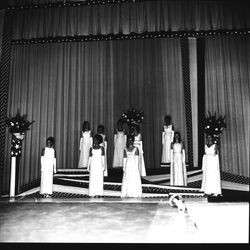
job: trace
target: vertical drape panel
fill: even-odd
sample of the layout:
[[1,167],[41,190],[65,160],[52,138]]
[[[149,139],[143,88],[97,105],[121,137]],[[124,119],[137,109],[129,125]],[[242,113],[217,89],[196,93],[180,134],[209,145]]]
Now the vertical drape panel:
[[198,103],[197,78],[197,45],[196,38],[190,38],[188,39],[189,43],[189,53],[190,83],[191,102],[192,112],[192,133],[193,139],[192,137],[193,143],[193,165],[194,167],[198,167]]
[[164,122],[164,117],[167,113],[171,115],[176,129],[180,131],[183,138],[186,142],[185,109],[181,62],[180,39],[157,39],[139,40],[135,40],[114,42],[115,54],[117,54],[114,70],[115,78],[115,94],[114,96],[115,116],[116,121],[121,115],[123,110],[133,107],[139,110],[143,110],[145,114],[145,122],[142,126],[143,145],[144,145],[146,168],[154,168],[160,166],[161,152],[161,134]]
[[[36,120],[27,133],[23,142],[23,153],[20,165],[20,185],[26,184],[35,179],[40,177],[40,154],[47,137],[54,136],[56,141],[57,159],[57,168],[77,168],[79,153],[79,144],[81,125],[84,120],[90,121],[91,128],[95,133],[98,124],[104,124],[108,140],[108,166],[112,167],[114,128],[123,111],[132,106],[143,110],[145,114],[145,123],[142,127],[145,155],[146,168],[155,168],[160,166],[161,152],[161,133],[165,114],[171,114],[176,130],[180,131],[185,140],[186,129],[185,124],[185,113],[181,63],[180,39],[142,39],[138,40],[109,41],[77,43],[49,43],[12,46],[11,69],[11,76],[9,90],[8,114],[14,115],[19,107],[21,114],[27,114],[29,120]],[[6,131],[6,154],[5,187],[8,191],[10,158],[10,135]]]
[[[111,72],[109,69],[110,65],[108,56],[110,43],[100,43],[90,43],[40,44],[24,46],[12,46],[12,64],[9,94],[9,113],[14,115],[19,107],[21,114],[28,114],[28,118],[36,121],[31,128],[26,134],[23,144],[23,153],[21,163],[20,184],[24,184],[40,176],[40,154],[41,150],[45,145],[46,138],[50,136],[54,136],[56,141],[57,159],[58,168],[76,168],[78,163],[80,131],[82,122],[89,119],[92,130],[96,130],[96,126],[100,123],[105,123],[108,134],[113,128],[113,124],[109,125],[109,121],[113,119],[112,115],[113,101],[109,98],[113,83],[109,81]],[[9,156],[10,144],[10,137],[8,134],[7,147]],[[6,171],[8,174],[9,159],[7,155],[6,160]],[[8,184],[8,177],[6,181]]]
[[250,120],[250,41],[249,37],[240,37],[236,38],[228,37],[217,37],[215,38],[207,38],[205,43],[206,77],[206,112],[210,111],[212,114],[216,111],[218,115],[225,115],[227,127],[223,132],[221,137],[220,154],[222,165],[222,170],[241,175],[249,176],[250,156],[250,126],[249,128]]

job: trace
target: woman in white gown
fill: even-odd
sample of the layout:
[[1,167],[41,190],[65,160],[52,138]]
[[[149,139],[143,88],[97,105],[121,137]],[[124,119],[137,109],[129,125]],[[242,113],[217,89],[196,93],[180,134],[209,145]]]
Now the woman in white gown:
[[80,148],[80,155],[78,164],[78,168],[87,168],[88,164],[89,152],[90,148],[92,145],[93,141],[92,136],[92,132],[88,121],[84,121],[83,123],[81,135],[80,144],[79,150]]
[[123,127],[123,122],[122,120],[118,120],[117,125],[117,129],[115,130],[114,139],[114,147],[113,164],[113,168],[122,168],[123,166],[123,158],[124,150],[126,146],[127,137],[125,133],[125,131]]
[[145,167],[144,154],[143,150],[142,137],[140,131],[140,127],[137,125],[135,125],[133,130],[134,138],[134,146],[136,146],[139,150],[139,167],[140,175],[142,176],[146,176],[146,171]]
[[139,151],[137,147],[133,146],[134,141],[134,137],[132,135],[128,136],[127,145],[125,149],[124,150],[123,174],[121,192],[121,197],[141,197],[142,195],[142,190],[141,179],[139,169]]
[[171,143],[173,142],[174,134],[173,126],[171,123],[171,117],[169,116],[165,116],[165,125],[163,126],[162,139],[162,158],[161,162],[164,163],[170,163]]
[[54,148],[55,141],[53,137],[49,137],[46,141],[46,147],[42,149],[41,158],[41,177],[40,190],[40,194],[46,195],[44,196],[46,197],[50,197],[48,196],[52,195],[53,189],[53,173],[56,173],[56,152]]
[[97,133],[101,135],[103,139],[103,141],[100,145],[104,147],[105,154],[104,159],[105,168],[104,175],[106,178],[108,175],[107,160],[107,140],[106,136],[104,132],[104,126],[102,125],[98,125],[97,129]]
[[206,138],[207,141],[205,147],[205,152],[203,156],[202,165],[203,174],[202,179],[202,185],[201,189],[205,194],[215,196],[221,195],[221,186],[220,169],[219,162],[218,149],[218,145],[213,143],[213,139],[211,135],[207,135]]
[[185,152],[184,145],[181,139],[180,134],[179,132],[175,132],[174,137],[173,143],[171,145],[171,156],[170,175],[170,185],[179,186],[186,186],[187,184],[186,164],[185,163]]
[[96,134],[93,139],[93,145],[90,149],[89,154],[89,159],[88,166],[87,170],[89,171],[89,196],[95,197],[96,196],[103,196],[104,192],[103,187],[103,182],[105,166],[104,159],[105,154],[104,147],[100,146],[103,140],[101,135],[97,134]]

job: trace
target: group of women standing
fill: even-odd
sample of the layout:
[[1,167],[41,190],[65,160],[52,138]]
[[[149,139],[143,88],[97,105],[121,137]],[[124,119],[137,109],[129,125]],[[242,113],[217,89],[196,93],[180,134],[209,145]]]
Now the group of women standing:
[[[185,158],[185,148],[179,132],[174,132],[174,128],[171,122],[171,117],[166,115],[162,135],[162,163],[170,163],[170,185],[179,186],[187,186],[187,178]],[[218,145],[213,142],[213,137],[210,133],[206,135],[206,140],[202,162],[202,184],[201,189],[206,195],[217,196],[222,194],[221,187],[220,169],[219,160],[219,156]]]
[[[141,197],[142,193],[141,176],[146,176],[146,172],[143,153],[142,137],[139,126],[134,126],[132,133],[126,136],[122,121],[119,119],[114,135],[114,145],[113,168],[123,168],[123,175],[121,193],[121,197]],[[107,139],[105,134],[103,125],[98,125],[96,134],[93,137],[89,122],[85,121],[82,127],[80,142],[80,154],[78,168],[86,168],[89,172],[89,196],[103,196],[104,192],[103,187],[103,178],[108,175],[106,151],[107,153]],[[187,186],[187,178],[185,158],[185,148],[179,132],[175,132],[172,124],[170,116],[166,116],[162,134],[162,163],[170,163],[170,185],[179,186]],[[220,172],[218,152],[218,146],[213,143],[213,139],[211,135],[207,135],[205,148],[202,165],[203,172],[201,189],[205,194],[214,196],[221,195],[221,187]],[[46,141],[46,147],[42,149],[41,160],[41,186],[40,193],[46,196],[52,194],[53,180],[53,173],[56,173],[56,153],[54,148],[55,142],[54,137],[49,137]]]

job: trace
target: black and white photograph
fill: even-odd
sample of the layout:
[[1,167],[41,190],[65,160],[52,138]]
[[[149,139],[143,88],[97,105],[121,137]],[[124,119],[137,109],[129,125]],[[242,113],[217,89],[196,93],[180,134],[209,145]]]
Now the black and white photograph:
[[208,246],[212,244],[237,244],[249,246],[250,94],[250,3],[244,0],[225,1],[221,0],[2,0],[0,5],[0,242],[2,250],[14,243],[69,243],[99,247],[128,245],[156,247],[171,244],[186,246],[193,244]]

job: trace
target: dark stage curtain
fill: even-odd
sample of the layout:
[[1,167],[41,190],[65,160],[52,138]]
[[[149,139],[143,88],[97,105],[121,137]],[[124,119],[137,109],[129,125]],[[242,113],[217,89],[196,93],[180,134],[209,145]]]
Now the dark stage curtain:
[[[145,1],[108,4],[84,5],[86,6],[44,8],[22,9],[15,11],[15,15],[13,27],[13,39],[64,36],[96,35],[100,34],[104,35],[121,33],[126,34],[133,32],[138,33],[160,31],[199,31],[229,29],[246,29],[250,27],[249,3],[247,6],[247,1],[204,1],[194,0],[190,1],[184,0],[166,1],[155,1]],[[41,0],[38,0],[37,4],[45,2]],[[16,4],[25,4],[20,1]],[[29,0],[24,2],[28,4]]]
[[[151,39],[73,43],[51,43],[20,45],[12,45],[11,66],[8,105],[8,114],[14,115],[19,107],[21,114],[27,114],[29,120],[36,120],[27,133],[23,142],[23,153],[20,163],[20,186],[40,177],[40,153],[47,137],[54,136],[56,141],[57,159],[58,168],[77,168],[79,153],[79,144],[81,124],[85,120],[89,120],[93,131],[96,131],[97,124],[102,123],[105,127],[108,138],[108,166],[112,167],[113,151],[113,140],[115,125],[123,110],[133,106],[137,109],[142,109],[145,114],[145,122],[142,126],[144,153],[146,168],[155,168],[160,167],[161,151],[161,133],[165,115],[170,113],[176,130],[180,131],[186,143],[185,112],[181,60],[180,38],[167,39]],[[6,136],[5,185],[5,189],[8,190],[10,159],[10,135],[6,131]]]
[[243,175],[249,177],[250,155],[250,126],[249,128],[250,120],[250,37],[212,37],[205,40],[205,58],[206,96],[206,112],[210,111],[212,114],[216,111],[218,115],[225,115],[227,127],[225,131],[223,131],[221,138],[220,155],[222,166],[222,170],[235,174]]

